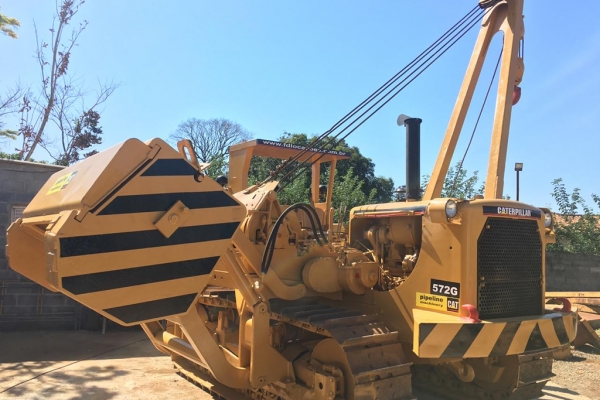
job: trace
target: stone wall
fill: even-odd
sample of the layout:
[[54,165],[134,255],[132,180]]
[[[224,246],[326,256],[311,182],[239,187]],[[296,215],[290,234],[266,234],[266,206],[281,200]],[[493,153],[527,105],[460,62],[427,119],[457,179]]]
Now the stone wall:
[[600,291],[600,256],[594,256],[568,253],[548,252],[546,263],[546,286],[548,291]]
[[76,329],[80,324],[82,307],[72,300],[59,293],[54,293],[36,284],[9,268],[4,249],[6,244],[6,230],[14,219],[18,217],[24,208],[33,198],[52,174],[63,168],[59,166],[0,159],[0,331],[39,329]]

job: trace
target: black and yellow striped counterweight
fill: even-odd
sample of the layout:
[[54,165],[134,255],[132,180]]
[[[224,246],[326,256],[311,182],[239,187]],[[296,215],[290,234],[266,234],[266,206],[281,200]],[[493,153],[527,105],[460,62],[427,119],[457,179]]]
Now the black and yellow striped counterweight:
[[159,138],[145,143],[135,139],[130,139],[53,175],[25,210],[22,218],[9,227],[7,251],[12,268],[52,290],[59,291],[116,322],[129,325],[185,312],[206,285],[212,271],[246,213],[245,207],[213,180],[199,172],[199,168]]

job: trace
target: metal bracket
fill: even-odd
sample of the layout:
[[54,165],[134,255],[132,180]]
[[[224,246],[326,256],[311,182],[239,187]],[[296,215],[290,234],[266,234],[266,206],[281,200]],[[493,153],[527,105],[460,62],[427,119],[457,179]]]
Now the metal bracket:
[[154,225],[166,238],[169,238],[178,228],[182,226],[184,222],[188,219],[191,213],[189,209],[181,201],[177,201]]

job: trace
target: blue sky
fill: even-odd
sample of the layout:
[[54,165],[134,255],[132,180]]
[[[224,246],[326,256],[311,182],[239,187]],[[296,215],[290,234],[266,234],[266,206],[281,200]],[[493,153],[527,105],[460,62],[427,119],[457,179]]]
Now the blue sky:
[[[103,149],[130,137],[146,139],[168,136],[184,119],[223,117],[239,122],[257,138],[276,139],[285,131],[320,134],[371,93],[477,4],[475,0],[382,1],[209,1],[87,0],[76,19],[90,21],[71,58],[70,71],[85,80],[90,89],[99,81],[112,80],[123,83],[103,108],[101,124],[105,133]],[[515,198],[514,162],[522,162],[520,200],[539,206],[553,205],[551,180],[562,177],[568,188],[579,187],[589,203],[591,193],[599,193],[600,145],[598,124],[600,113],[600,26],[597,22],[600,2],[546,2],[529,0],[525,1],[525,68],[521,100],[513,110],[504,192]],[[393,178],[396,185],[405,183],[405,134],[395,121],[400,113],[422,118],[422,174],[431,173],[477,35],[477,27],[386,107],[347,139],[376,163],[376,174]],[[0,91],[17,81],[37,84],[37,68],[34,58],[35,39],[33,20],[44,35],[50,25],[55,2],[50,0],[0,0],[3,13],[21,20],[18,41],[0,36]],[[494,99],[487,106],[464,166],[471,172],[478,169],[482,179],[486,173]],[[499,51],[499,36],[492,47],[452,164],[462,157]],[[40,150],[36,158],[48,158]]]

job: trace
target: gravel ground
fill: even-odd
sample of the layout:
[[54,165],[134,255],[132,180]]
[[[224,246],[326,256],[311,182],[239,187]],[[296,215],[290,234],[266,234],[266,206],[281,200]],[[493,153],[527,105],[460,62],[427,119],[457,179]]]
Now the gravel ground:
[[[570,358],[563,360],[554,360],[553,371],[556,375],[551,382],[579,393],[592,399],[600,399],[600,350],[590,346],[584,346],[577,349],[572,349],[572,354]],[[600,329],[595,331],[600,335]]]

